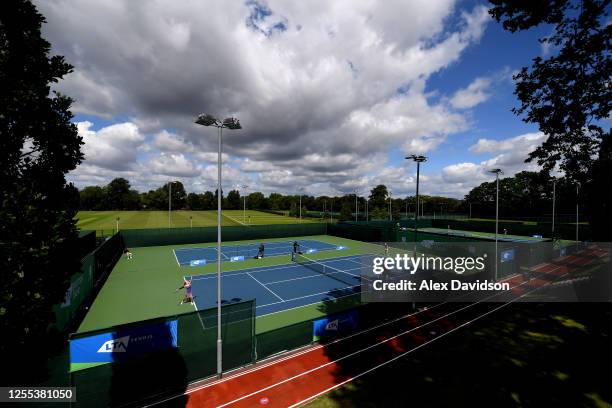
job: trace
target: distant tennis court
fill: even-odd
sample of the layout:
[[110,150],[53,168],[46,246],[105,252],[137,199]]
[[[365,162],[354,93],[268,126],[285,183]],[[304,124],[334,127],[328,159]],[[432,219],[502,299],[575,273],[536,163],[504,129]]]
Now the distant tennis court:
[[[198,248],[183,248],[174,250],[174,254],[177,262],[180,266],[193,265],[193,264],[200,265],[217,261],[217,248],[213,246]],[[222,260],[229,261],[236,257],[242,257],[246,259],[255,257],[258,252],[259,243],[249,243],[251,244],[229,245],[223,245],[221,252]],[[276,242],[265,242],[265,256],[289,255],[293,249],[292,245],[294,241],[280,241]],[[324,242],[315,240],[298,240],[302,252],[330,250],[338,249],[338,246]]]
[[[418,231],[423,232],[453,236],[491,240],[495,239],[495,233],[469,231],[439,228],[419,228]],[[546,239],[526,236],[504,234],[502,229],[498,235],[498,241],[530,243],[547,241]]]
[[[299,255],[297,262],[270,267],[252,268],[222,273],[222,305],[243,300],[256,299],[256,315],[261,316],[320,302],[360,294],[361,272],[364,267],[371,267],[373,255],[355,255],[315,261]],[[194,276],[192,286],[195,303],[198,311],[216,306],[216,274]]]

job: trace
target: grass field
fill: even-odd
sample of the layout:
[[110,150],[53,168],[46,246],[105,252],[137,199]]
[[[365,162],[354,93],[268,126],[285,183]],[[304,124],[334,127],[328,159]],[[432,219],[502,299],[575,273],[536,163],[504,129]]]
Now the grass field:
[[[119,229],[165,228],[169,226],[168,211],[80,211],[77,215],[77,227],[82,230],[109,231],[116,230],[116,221],[119,217]],[[222,226],[243,225],[290,224],[302,222],[313,222],[313,220],[305,219],[300,220],[296,218],[251,210],[247,210],[245,214],[240,210],[222,210]],[[217,211],[171,211],[170,227],[204,227],[217,225]]]
[[[182,278],[187,274],[197,275],[216,273],[216,264],[212,263],[194,268],[178,266],[173,249],[182,248],[215,246],[214,243],[200,244],[131,248],[134,258],[128,261],[123,256],[114,268],[79,328],[78,332],[94,330],[120,324],[158,317],[190,312],[194,310],[192,304],[178,305],[183,293],[176,293],[175,289],[182,284]],[[261,332],[270,330],[323,315],[318,304],[314,304],[257,318],[257,331]],[[322,236],[276,238],[267,240],[227,242],[223,245],[240,244],[255,242],[287,241],[304,238],[326,242],[335,245],[343,245],[349,247],[342,251],[342,256],[363,253],[368,250],[365,243],[326,235]],[[223,262],[223,272],[246,268],[289,264],[291,259],[287,256],[271,256],[259,260],[247,259],[243,262]],[[349,308],[359,302],[359,296],[343,298],[331,305],[327,304],[328,308],[338,310]],[[323,251],[312,257],[320,259],[340,256],[336,251]]]

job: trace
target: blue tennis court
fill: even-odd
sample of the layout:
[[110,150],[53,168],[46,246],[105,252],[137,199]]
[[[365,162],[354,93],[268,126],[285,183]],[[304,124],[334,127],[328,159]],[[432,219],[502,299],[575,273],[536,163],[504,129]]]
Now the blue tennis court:
[[[295,262],[290,264],[267,267],[252,268],[222,273],[222,304],[245,300],[256,299],[256,315],[261,316],[303,306],[353,295],[360,292],[361,276],[363,268],[371,268],[373,255],[354,255],[322,260],[312,264]],[[216,274],[193,276],[192,287],[194,302],[199,311],[216,306]],[[325,267],[325,272],[320,271]]]
[[[203,247],[201,248],[183,248],[174,250],[175,257],[177,262],[180,266],[191,265],[201,265],[217,261],[217,247]],[[224,261],[238,260],[242,260],[255,257],[258,252],[259,243],[250,243],[252,244],[230,245],[226,245],[222,246],[221,254]],[[292,245],[294,241],[279,241],[275,242],[265,242],[265,257],[271,256],[288,255],[293,251]],[[343,249],[343,247],[316,240],[299,240],[300,250],[305,253],[312,251]],[[236,259],[241,257],[244,259]]]

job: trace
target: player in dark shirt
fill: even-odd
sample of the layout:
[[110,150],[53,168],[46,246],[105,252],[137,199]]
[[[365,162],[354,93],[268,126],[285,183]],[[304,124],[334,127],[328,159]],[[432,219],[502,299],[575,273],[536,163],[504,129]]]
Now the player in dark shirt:
[[262,243],[260,243],[258,250],[258,255],[257,253],[256,259],[260,259],[264,257],[264,244]]

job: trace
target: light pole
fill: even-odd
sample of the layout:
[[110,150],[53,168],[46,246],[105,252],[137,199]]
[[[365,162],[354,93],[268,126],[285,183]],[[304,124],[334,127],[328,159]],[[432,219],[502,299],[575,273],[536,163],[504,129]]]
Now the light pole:
[[242,128],[239,121],[233,117],[227,118],[222,121],[209,114],[202,114],[197,117],[195,123],[200,125],[216,127],[218,130],[218,169],[217,192],[217,208],[218,212],[217,217],[217,269],[217,375],[220,379],[222,375],[222,356],[221,299],[221,207],[221,202],[222,158],[222,128],[233,130],[237,130]]
[[496,214],[495,237],[495,274],[494,278],[497,282],[498,274],[498,233],[499,211],[499,175],[504,173],[498,168],[490,170],[490,173],[496,174]]
[[358,190],[356,189],[353,190],[355,197],[355,220],[357,223],[358,219]]
[[391,222],[392,218],[392,193],[390,189],[389,191],[389,219]]
[[410,159],[417,163],[417,171],[416,194],[416,200],[415,223],[414,232],[415,246],[417,241],[418,225],[419,198],[419,186],[420,168],[420,164],[426,161],[428,157],[421,155],[413,155],[408,156],[404,159]]
[[116,220],[116,231],[118,234],[119,230],[119,225],[120,217],[117,217]]
[[190,228],[192,228],[193,227],[192,216],[188,217],[190,218]]
[[250,186],[246,185],[242,185],[241,187],[242,187],[244,191],[243,202],[243,223],[246,222],[246,189]]
[[304,189],[304,187],[300,187],[298,190],[300,194],[299,197],[299,217],[300,223],[302,220],[302,196]]
[[369,222],[369,198],[366,198],[366,222]]
[[553,190],[552,211],[552,226],[551,237],[554,241],[555,235],[555,222],[556,192],[556,178],[553,177]]
[[168,183],[169,189],[169,201],[168,220],[168,228],[171,228],[171,185],[175,183],[177,183],[177,181],[171,181]]
[[576,245],[578,245],[579,241],[579,191],[580,183],[576,183],[576,232],[575,230],[576,238]]

